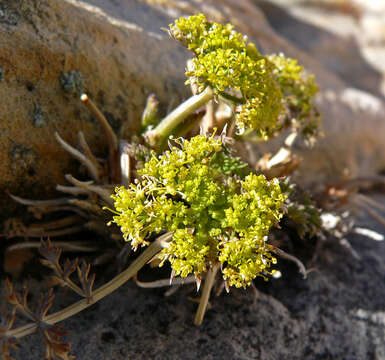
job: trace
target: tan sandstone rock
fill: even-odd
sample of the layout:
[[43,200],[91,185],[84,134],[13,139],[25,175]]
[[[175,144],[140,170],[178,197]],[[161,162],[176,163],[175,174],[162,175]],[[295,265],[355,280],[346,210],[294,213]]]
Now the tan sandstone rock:
[[96,102],[116,130],[124,123],[127,137],[135,130],[148,93],[155,92],[165,106],[172,100],[177,102],[188,93],[183,88],[184,77],[183,71],[187,53],[165,35],[161,33],[160,26],[167,26],[169,20],[156,10],[137,4],[129,7],[133,15],[138,14],[138,20],[145,15],[153,21],[153,25],[158,29],[157,34],[140,26],[109,15],[100,8],[82,2],[57,0],[41,1],[9,1],[0,2],[0,65],[1,71],[0,94],[0,212],[6,216],[14,206],[4,191],[10,191],[21,196],[46,198],[52,195],[55,183],[65,183],[62,176],[76,165],[71,161],[67,153],[60,149],[53,135],[57,130],[68,143],[77,144],[77,131],[82,130],[90,144],[98,153],[102,153],[106,142],[101,129],[78,99],[81,91],[86,91]]

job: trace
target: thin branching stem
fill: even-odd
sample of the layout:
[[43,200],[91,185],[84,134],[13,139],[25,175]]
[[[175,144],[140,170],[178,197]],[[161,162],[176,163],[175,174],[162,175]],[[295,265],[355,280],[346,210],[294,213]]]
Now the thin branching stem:
[[86,156],[76,149],[63,140],[57,132],[55,132],[55,137],[62,147],[86,167],[89,172],[91,176],[95,181],[99,181],[100,179],[98,169],[92,161],[86,157]]
[[246,101],[242,98],[239,98],[230,94],[229,94],[225,92],[221,92],[220,91],[219,96],[224,99],[224,101],[232,105],[237,105],[246,103],[244,102]]
[[215,279],[216,274],[219,268],[219,264],[215,264],[209,270],[207,274],[203,288],[202,293],[197,312],[196,313],[194,321],[194,324],[198,326],[202,324],[208,303],[212,287],[213,287]]
[[93,114],[97,120],[101,125],[106,135],[109,148],[109,162],[110,180],[113,182],[120,182],[119,145],[118,139],[112,128],[103,114],[86,94],[82,94],[80,99],[87,107]]
[[276,247],[271,245],[273,249],[273,252],[282,258],[287,260],[292,261],[298,266],[299,271],[303,276],[304,279],[306,279],[307,275],[307,271],[303,263],[296,257],[290,254],[289,254],[282,250]]
[[291,155],[292,151],[292,146],[294,145],[296,138],[297,140],[298,133],[296,132],[291,132],[287,137],[284,142],[284,144],[278,151],[275,155],[270,158],[267,164],[268,169],[269,169],[275,166],[283,163],[289,159]]
[[[30,211],[34,212],[35,216],[35,217],[39,218],[44,214],[48,214],[50,213],[67,211],[76,213],[78,216],[84,219],[88,219],[89,217],[87,213],[74,206],[56,206],[52,207],[31,207]],[[68,204],[72,205],[71,201],[75,199],[72,198],[68,198]]]
[[[60,241],[52,243],[56,247],[63,249],[63,251],[74,252],[92,252],[100,249],[96,247],[92,247],[92,244],[83,243],[77,242],[72,242]],[[30,241],[26,242],[22,242],[14,244],[10,246],[6,250],[6,252],[9,252],[22,249],[33,248],[38,248],[42,245],[40,241]]]
[[87,107],[92,113],[95,117],[98,122],[102,125],[103,129],[105,132],[110,149],[111,150],[117,151],[118,147],[118,140],[112,128],[103,114],[97,107],[94,103],[88,96],[87,94],[82,94],[80,99]]
[[81,131],[78,132],[78,137],[80,145],[86,157],[91,161],[95,168],[98,173],[99,175],[100,173],[100,169],[101,167],[97,159],[93,153],[92,152],[86,140],[83,132]]
[[79,225],[77,226],[72,226],[55,230],[46,230],[43,228],[39,228],[35,227],[29,228],[27,227],[24,232],[19,232],[14,236],[11,237],[22,236],[34,238],[51,237],[55,237],[67,235],[72,234],[83,231],[84,229],[83,225]]
[[56,206],[60,205],[64,205],[69,203],[69,198],[60,198],[49,200],[32,200],[23,198],[13,195],[9,193],[9,196],[15,201],[23,205],[29,206],[40,207]]
[[154,281],[148,282],[142,282],[137,279],[135,279],[135,283],[140,287],[145,288],[153,288],[168,287],[176,285],[181,285],[193,283],[196,281],[195,276],[191,275],[184,278],[179,278],[173,279],[172,283],[170,285],[170,279],[162,279]]
[[121,185],[126,186],[130,185],[131,179],[131,161],[128,149],[128,142],[126,141],[120,141],[119,148],[120,146],[120,158],[121,180]]
[[78,180],[71,175],[66,173],[65,177],[68,181],[77,187],[93,192],[99,195],[105,202],[111,206],[113,206],[113,201],[110,196],[111,196],[111,191],[105,189],[100,186],[93,185],[92,182],[86,181],[88,182],[80,181]]
[[72,215],[70,216],[64,217],[60,219],[52,221],[41,223],[33,224],[28,228],[32,230],[35,229],[52,230],[59,229],[72,225],[78,225],[83,222],[83,219],[76,215]]
[[48,236],[59,231],[61,234],[64,230],[65,233],[72,233],[82,229],[82,224],[83,220],[81,217],[74,215],[76,216],[68,216],[58,220],[42,223],[33,224],[30,226],[25,226],[15,233],[13,237],[20,235],[31,237],[37,237]]
[[97,204],[93,202],[85,200],[75,199],[71,199],[69,203],[83,210],[88,213],[98,214],[102,214],[103,212],[102,208]]
[[88,194],[91,193],[87,190],[76,187],[70,186],[56,185],[56,190],[61,192],[73,195],[77,195]]
[[207,133],[214,128],[216,124],[215,121],[215,116],[214,112],[215,108],[214,104],[214,100],[211,100],[206,103],[206,112],[203,118],[202,119],[201,126],[203,133]]
[[[68,287],[82,297],[86,298],[86,295],[82,288],[80,287],[76,284],[68,277],[62,277],[60,280],[60,285],[64,287]],[[61,269],[58,267],[57,266],[55,271],[57,274],[61,274]]]
[[361,194],[356,194],[356,198],[357,197],[362,201],[375,208],[380,211],[385,211],[385,207],[383,204],[379,203],[376,201],[365,195]]
[[[92,292],[92,300],[90,303],[88,299],[83,299],[61,310],[46,316],[42,320],[47,324],[54,324],[64,320],[76,314],[89,307],[120,287],[137,273],[148,261],[150,259],[162,250],[162,249],[172,237],[172,233],[167,233],[161,236],[148,247],[128,268],[108,282]],[[20,338],[33,333],[37,330],[39,324],[35,323],[30,323],[23,326],[5,332],[3,336],[8,337]]]
[[385,217],[380,214],[375,210],[374,209],[372,204],[369,205],[368,203],[362,200],[362,198],[355,197],[354,199],[353,197],[353,202],[358,206],[366,210],[369,215],[379,223],[385,226]]

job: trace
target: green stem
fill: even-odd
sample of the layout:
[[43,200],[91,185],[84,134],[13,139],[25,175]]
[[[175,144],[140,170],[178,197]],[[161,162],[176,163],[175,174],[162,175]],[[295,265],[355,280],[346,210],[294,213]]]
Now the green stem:
[[194,115],[190,115],[190,118],[187,119],[187,121],[182,123],[177,126],[173,132],[173,135],[177,138],[181,137],[185,137],[188,133],[197,127],[202,120],[202,114],[201,114]]
[[220,91],[219,96],[222,97],[227,103],[229,100],[231,105],[235,105],[244,104],[245,102],[245,100],[243,98],[239,98],[235,96],[229,94],[225,92],[221,92]]
[[215,264],[208,272],[205,281],[199,305],[195,316],[194,323],[194,324],[198,326],[202,324],[203,320],[206,310],[211,291],[212,288],[214,283],[216,274],[219,268],[219,264]]
[[160,122],[156,128],[148,132],[145,136],[149,144],[154,147],[159,144],[171,134],[175,127],[181,123],[186,117],[202,106],[214,97],[214,91],[208,86],[203,92],[198,95],[194,95],[179,106],[175,109]]
[[[146,249],[128,268],[108,282],[92,292],[92,300],[89,304],[87,299],[83,299],[61,310],[47,316],[42,320],[47,324],[54,324],[70,317],[76,314],[92,305],[120,287],[138,272],[143,266],[164,248],[165,244],[171,239],[173,233],[168,233],[161,236]],[[5,337],[10,337],[19,338],[34,333],[39,325],[35,323],[30,323],[23,326],[7,331],[2,335]]]

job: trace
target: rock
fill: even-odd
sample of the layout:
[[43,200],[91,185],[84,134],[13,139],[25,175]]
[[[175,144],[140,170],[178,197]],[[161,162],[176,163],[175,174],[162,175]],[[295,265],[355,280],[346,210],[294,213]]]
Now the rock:
[[[385,359],[385,314],[384,309],[385,287],[385,246],[384,241],[378,241],[356,234],[352,234],[347,237],[362,260],[357,260],[334,240],[330,240],[325,244],[315,270],[305,280],[299,275],[295,266],[283,260],[278,261],[283,277],[276,280],[256,282],[257,292],[231,289],[231,293],[211,298],[211,306],[201,327],[194,327],[193,318],[197,304],[188,300],[187,296],[197,297],[195,288],[186,286],[169,297],[163,296],[164,289],[141,289],[131,282],[83,312],[65,321],[62,327],[70,332],[66,339],[73,344],[72,353],[80,360],[111,359],[117,360],[156,359],[214,359],[273,360],[277,359],[296,360],[338,359],[342,360]],[[22,339],[19,351],[14,353],[17,359],[33,360],[42,358],[44,350],[41,339],[36,334]],[[367,217],[363,217],[358,224],[384,235],[385,229]],[[60,307],[77,299],[62,291],[55,302]],[[42,284],[36,284],[35,290]]]
[[[106,144],[100,127],[78,99],[81,92],[86,91],[95,101],[117,130],[121,129],[129,138],[137,127],[146,98],[151,93],[156,93],[162,103],[166,106],[172,102],[176,103],[189,94],[184,85],[184,68],[187,52],[160,30],[160,26],[166,26],[171,21],[165,15],[152,7],[137,3],[133,4],[117,17],[113,17],[101,8],[82,2],[57,0],[51,1],[10,1],[0,2],[0,82],[0,133],[0,218],[14,213],[15,205],[5,193],[6,191],[29,198],[51,198],[56,183],[66,184],[63,175],[70,171],[76,171],[76,165],[58,145],[53,135],[56,130],[68,142],[76,146],[78,130],[83,131],[92,148],[101,155]],[[120,18],[122,13],[136,19],[136,24]],[[152,22],[147,21],[145,31],[140,25],[147,16]]]
[[[76,167],[65,152],[59,148],[52,134],[57,130],[68,143],[77,144],[76,131],[83,130],[92,147],[102,152],[106,142],[89,112],[82,107],[77,98],[79,93],[84,90],[89,93],[114,126],[128,139],[136,129],[147,95],[154,92],[159,98],[164,110],[169,103],[176,104],[190,93],[184,82],[184,69],[189,53],[161,30],[179,16],[203,11],[211,20],[233,23],[238,30],[246,34],[266,53],[283,51],[286,55],[297,58],[311,72],[315,73],[321,89],[318,101],[324,120],[325,137],[314,150],[301,152],[305,159],[300,179],[305,183],[337,179],[343,175],[353,176],[378,173],[385,168],[384,124],[382,112],[384,107],[382,99],[373,100],[380,105],[377,112],[346,102],[346,88],[353,88],[358,81],[348,83],[314,56],[311,49],[296,45],[270,26],[263,13],[252,0],[198,1],[179,2],[154,0],[138,0],[124,3],[105,0],[90,0],[86,2],[71,0],[44,0],[18,1],[4,0],[0,6],[0,97],[7,100],[0,103],[0,160],[3,165],[0,170],[0,190],[31,198],[50,198],[56,183],[64,183],[63,175]],[[0,199],[0,216],[11,216],[16,208],[5,194]],[[367,68],[363,60],[360,69]]]
[[[331,72],[337,75],[346,83],[351,86],[380,95],[381,77],[382,74],[367,62],[361,54],[359,46],[353,36],[341,36],[331,31],[315,26],[311,22],[306,22],[306,17],[302,20],[289,12],[290,8],[286,9],[280,7],[269,1],[261,1],[259,5],[273,29],[297,47],[309,54]],[[317,15],[324,16],[325,22],[330,20],[330,14],[317,9],[312,11],[312,14]],[[312,8],[303,6],[305,7],[300,9],[307,15],[311,12]],[[340,15],[340,27],[344,30],[345,18]],[[352,22],[351,27],[357,28],[357,24]]]
[[[193,1],[142,0],[126,2],[95,0],[84,2],[72,0],[3,0],[0,5],[0,98],[5,99],[0,104],[0,160],[3,165],[0,171],[0,188],[22,196],[49,198],[56,182],[63,183],[63,174],[75,169],[68,155],[59,149],[53,138],[55,129],[70,143],[76,144],[76,131],[83,130],[92,147],[101,151],[106,144],[91,116],[79,103],[77,96],[83,89],[88,92],[116,127],[128,137],[135,131],[147,94],[155,92],[165,108],[170,102],[176,103],[190,93],[184,83],[183,72],[188,53],[159,29],[181,14],[203,11],[213,20],[234,23],[239,31],[244,32],[266,52],[283,52],[300,60],[310,72],[315,72],[321,87],[318,103],[324,115],[325,137],[314,150],[301,152],[305,159],[300,180],[308,183],[336,179],[344,175],[354,176],[380,173],[385,168],[384,123],[384,99],[364,91],[332,71],[305,49],[298,47],[269,25],[263,12],[251,0]],[[384,324],[384,243],[364,238],[360,235],[352,235],[348,238],[362,259],[358,261],[332,241],[328,242],[314,271],[303,281],[294,265],[279,261],[283,277],[268,284],[257,282],[258,296],[254,297],[252,292],[235,291],[211,300],[212,305],[201,328],[191,325],[196,304],[187,299],[187,295],[196,296],[195,290],[186,288],[168,298],[164,298],[162,290],[139,289],[132,282],[62,325],[71,332],[67,340],[73,344],[73,353],[80,359],[242,359],[376,359],[385,359]],[[16,358],[25,360],[42,358],[43,352],[40,339],[36,335],[24,338]],[[8,197],[0,197],[0,211],[3,216],[10,216],[14,210]],[[61,307],[77,299],[63,290],[57,297],[56,306]],[[364,219],[362,225],[383,234],[385,229]],[[103,267],[97,281],[103,282],[106,271]],[[33,288],[44,287],[39,281]],[[4,303],[0,300],[0,313]]]
[[[310,1],[293,0],[289,2],[282,0],[269,0],[269,2],[261,2],[262,8],[274,28],[279,28],[280,34],[293,40],[298,46],[313,49],[313,54],[332,67],[347,81],[354,81],[356,87],[378,93],[380,83],[381,95],[385,95],[385,15],[385,0],[370,2],[363,0],[352,0],[330,1],[326,0]],[[374,78],[375,74],[368,66],[362,63],[362,57],[376,70],[378,79]],[[304,31],[297,31],[300,27]],[[359,72],[360,76],[355,76]],[[351,44],[348,48],[347,43]]]

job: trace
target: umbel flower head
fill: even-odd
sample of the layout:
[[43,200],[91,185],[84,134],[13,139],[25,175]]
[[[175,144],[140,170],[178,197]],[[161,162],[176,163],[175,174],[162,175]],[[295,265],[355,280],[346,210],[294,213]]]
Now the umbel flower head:
[[240,130],[247,128],[254,129],[261,137],[266,137],[274,131],[279,116],[283,109],[281,92],[278,85],[273,76],[274,65],[264,56],[260,54],[253,43],[247,43],[247,38],[234,30],[231,24],[224,25],[217,23],[208,22],[203,14],[184,18],[180,18],[170,25],[170,34],[195,54],[193,61],[193,70],[186,71],[186,75],[189,79],[187,83],[192,81],[198,84],[198,90],[203,91],[208,85],[218,94],[231,93],[240,96],[239,100],[241,104],[238,108],[237,125]]
[[269,266],[277,260],[270,254],[271,246],[266,241],[270,228],[278,223],[282,215],[282,205],[286,197],[281,191],[278,180],[269,181],[262,175],[250,174],[242,178],[236,174],[241,167],[238,160],[222,162],[230,157],[220,137],[198,135],[189,140],[179,139],[162,155],[152,157],[140,171],[141,179],[127,188],[118,186],[113,197],[117,214],[112,220],[122,229],[125,240],[130,242],[134,248],[148,244],[149,235],[164,231],[173,232],[173,236],[167,248],[163,249],[159,256],[164,261],[169,260],[176,275],[184,277],[192,273],[199,277],[215,264],[221,264],[224,279],[231,285],[238,287],[246,287],[257,275],[262,277],[273,272]]
[[284,116],[284,126],[293,125],[300,129],[305,139],[313,144],[315,138],[319,132],[319,127],[321,116],[314,102],[314,98],[319,90],[313,75],[307,75],[302,66],[298,64],[297,60],[286,57],[282,54],[274,54],[267,57],[275,66],[273,72],[275,78],[279,85],[284,96],[283,101],[285,109]]
[[224,25],[207,21],[203,13],[186,18],[182,17],[170,25],[170,34],[195,54],[192,65],[186,73],[188,81],[198,85],[198,91],[202,91],[209,85],[217,95],[233,95],[232,99],[238,101],[236,123],[238,129],[241,133],[246,129],[253,129],[259,137],[267,139],[276,132],[293,125],[301,128],[301,132],[307,140],[311,140],[316,135],[319,123],[320,116],[313,102],[314,97],[318,90],[313,76],[307,76],[296,60],[279,55],[265,56],[261,55],[253,43],[247,41],[247,37],[237,32],[231,24]]

